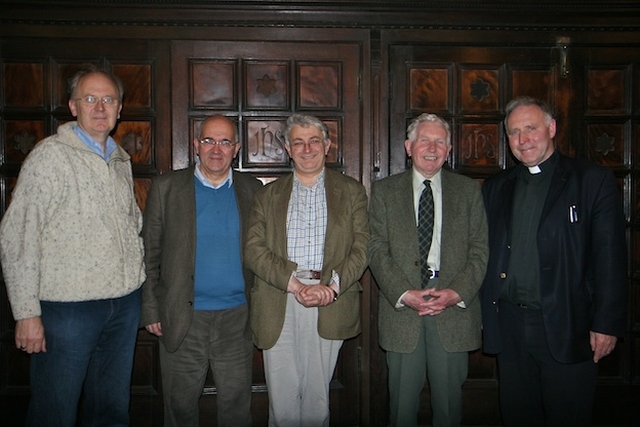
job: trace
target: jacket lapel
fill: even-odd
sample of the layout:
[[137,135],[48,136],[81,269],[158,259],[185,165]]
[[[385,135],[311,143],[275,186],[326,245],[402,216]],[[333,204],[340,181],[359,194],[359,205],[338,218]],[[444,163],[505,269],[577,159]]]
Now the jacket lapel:
[[[181,227],[184,233],[183,237],[187,240],[187,244],[190,249],[192,263],[195,264],[196,216],[195,186],[194,179],[196,179],[194,175],[195,166],[191,166],[186,173],[182,175],[182,178],[172,190],[176,193],[171,195],[173,207],[176,211],[176,217],[181,219]],[[178,226],[178,224],[170,224],[167,226]]]
[[557,164],[552,177],[549,190],[541,215],[540,224],[542,224],[548,215],[562,193],[567,182],[570,171],[565,166],[565,158],[561,155],[559,155]]

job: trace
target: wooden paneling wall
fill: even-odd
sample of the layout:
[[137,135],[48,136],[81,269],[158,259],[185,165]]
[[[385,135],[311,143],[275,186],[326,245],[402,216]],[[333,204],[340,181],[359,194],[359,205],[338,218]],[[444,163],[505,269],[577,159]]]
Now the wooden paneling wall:
[[[530,94],[548,100],[558,112],[559,130],[556,144],[567,154],[589,158],[613,169],[619,182],[628,226],[630,300],[628,332],[613,354],[601,363],[594,425],[640,425],[640,234],[640,5],[636,0],[540,2],[490,0],[389,2],[365,0],[281,1],[76,0],[72,1],[0,0],[0,213],[7,207],[20,165],[35,142],[52,133],[59,124],[72,118],[66,106],[66,79],[85,62],[107,66],[123,79],[126,93],[122,119],[114,136],[133,157],[137,199],[142,207],[153,175],[188,165],[193,159],[190,142],[199,119],[215,111],[230,115],[238,122],[244,146],[237,167],[269,181],[288,169],[287,159],[278,150],[280,125],[292,111],[307,111],[327,119],[337,143],[330,164],[361,181],[368,190],[372,182],[405,169],[407,162],[402,145],[407,121],[424,111],[439,113],[452,123],[454,147],[449,162],[450,168],[479,180],[513,164],[501,127],[504,104],[515,95]],[[384,426],[388,415],[385,358],[377,343],[377,288],[367,271],[363,277],[362,312],[363,334],[347,343],[332,392],[333,425]],[[4,287],[0,285],[0,424],[20,425],[28,395],[28,358],[13,347],[13,323]],[[161,387],[156,339],[141,331],[137,347],[132,406],[133,426],[162,425]],[[479,351],[472,353],[469,379],[465,387],[465,425],[499,425],[495,360]],[[256,353],[254,425],[266,425],[266,391],[260,375],[260,354]],[[208,382],[202,399],[203,425],[214,425],[215,386]],[[419,423],[429,424],[428,386],[425,390]]]

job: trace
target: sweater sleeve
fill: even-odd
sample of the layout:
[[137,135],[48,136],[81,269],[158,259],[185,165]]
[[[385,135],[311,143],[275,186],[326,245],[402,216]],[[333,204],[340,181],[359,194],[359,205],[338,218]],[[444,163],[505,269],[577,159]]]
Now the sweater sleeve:
[[41,244],[42,231],[46,224],[49,213],[55,208],[58,192],[58,184],[65,179],[57,174],[49,161],[46,146],[42,146],[32,152],[23,165],[12,195],[11,202],[0,224],[0,254],[5,282],[14,319],[18,320],[40,316],[40,264],[42,255]]

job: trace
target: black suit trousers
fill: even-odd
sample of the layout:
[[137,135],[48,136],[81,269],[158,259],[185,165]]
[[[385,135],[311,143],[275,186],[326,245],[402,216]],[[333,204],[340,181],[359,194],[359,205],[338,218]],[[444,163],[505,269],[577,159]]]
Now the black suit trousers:
[[597,365],[591,359],[581,363],[569,364],[557,362],[550,353],[541,311],[525,308],[500,300],[499,319],[505,348],[497,357],[499,376],[501,410],[504,426],[547,426],[589,426],[590,422],[597,377]]

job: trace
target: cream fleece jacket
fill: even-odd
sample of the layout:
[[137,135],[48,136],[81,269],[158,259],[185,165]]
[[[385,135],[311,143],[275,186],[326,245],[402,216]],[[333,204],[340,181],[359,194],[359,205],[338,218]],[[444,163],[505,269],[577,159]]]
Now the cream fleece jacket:
[[40,300],[63,302],[109,299],[125,296],[139,288],[145,279],[141,230],[141,214],[134,195],[130,157],[121,147],[117,147],[108,162],[92,151],[73,132],[75,121],[60,125],[57,133],[38,143],[23,164],[8,208],[0,224],[0,259],[13,315],[16,320],[40,316]]

